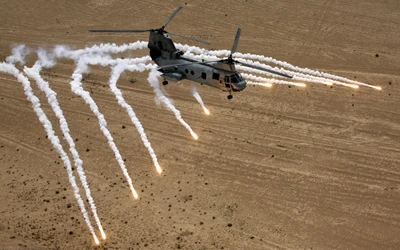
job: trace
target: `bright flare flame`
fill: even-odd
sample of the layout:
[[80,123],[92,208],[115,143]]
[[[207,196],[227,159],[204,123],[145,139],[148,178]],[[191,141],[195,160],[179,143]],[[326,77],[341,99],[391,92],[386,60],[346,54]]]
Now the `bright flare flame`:
[[272,84],[270,83],[262,83],[259,85],[266,87],[272,87]]
[[306,84],[302,83],[292,83],[292,85],[299,87],[306,87]]
[[92,234],[96,245],[99,245],[99,241],[95,233],[93,232]]
[[358,85],[350,84],[348,86],[354,89],[358,89],[360,87]]
[[102,227],[100,225],[99,229],[101,233],[102,239],[105,240],[107,239],[105,238],[107,238],[105,233]]
[[349,87],[354,89],[358,89],[359,87],[360,86],[355,84],[351,84],[343,83],[339,82],[338,85],[343,85],[341,86]]
[[160,174],[161,174],[163,170],[162,169],[158,163],[158,162],[155,163],[156,171]]
[[332,86],[333,84],[333,83],[329,81],[327,81],[323,82],[323,83],[329,86]]
[[137,198],[139,197],[136,191],[132,185],[130,183],[130,188],[133,195],[135,199],[139,199]]
[[373,88],[377,90],[382,90],[382,87],[378,86],[371,86],[371,88]]
[[197,140],[198,140],[198,138],[197,134],[192,131],[190,132],[194,139]]
[[205,107],[203,107],[203,109],[206,115],[210,115],[210,114],[209,110]]

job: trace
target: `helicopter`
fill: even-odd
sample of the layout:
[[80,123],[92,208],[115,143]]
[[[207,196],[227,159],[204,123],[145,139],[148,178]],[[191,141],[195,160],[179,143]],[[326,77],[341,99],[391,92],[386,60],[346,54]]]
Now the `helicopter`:
[[236,33],[229,57],[228,58],[215,61],[198,61],[184,57],[184,53],[176,48],[172,40],[169,35],[173,35],[182,37],[206,44],[210,43],[199,39],[166,31],[165,28],[169,23],[178,13],[184,7],[180,6],[167,19],[161,28],[141,30],[89,30],[89,32],[128,33],[149,32],[149,38],[148,47],[150,51],[150,55],[152,59],[158,66],[157,70],[161,72],[164,80],[161,84],[167,85],[169,81],[177,82],[185,79],[214,87],[229,93],[227,98],[232,100],[232,93],[241,91],[245,89],[247,84],[245,80],[235,68],[235,64],[240,64],[244,66],[264,71],[292,79],[292,76],[271,70],[266,69],[234,60],[232,57],[236,50],[238,45],[241,32],[241,28],[237,28]]

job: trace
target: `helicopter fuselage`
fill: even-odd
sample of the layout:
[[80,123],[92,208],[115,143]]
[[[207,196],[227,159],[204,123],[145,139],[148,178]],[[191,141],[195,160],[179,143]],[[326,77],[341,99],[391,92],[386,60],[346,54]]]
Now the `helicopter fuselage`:
[[[243,79],[239,72],[235,71],[230,71],[222,69],[218,67],[218,63],[212,63],[204,64],[198,63],[194,64],[190,64],[190,62],[198,62],[187,58],[167,59],[159,58],[155,60],[156,64],[163,67],[158,70],[163,73],[162,75],[166,80],[173,81],[180,81],[185,79],[203,84],[220,89],[225,92],[237,92],[242,90],[246,87],[246,83]],[[168,65],[172,65],[169,68]]]
[[177,50],[168,34],[164,32],[161,32],[157,31],[150,31],[148,47],[150,50],[150,55],[153,61],[160,67],[159,70],[165,80],[177,82],[185,79],[203,84],[220,89],[226,92],[235,92],[242,91],[246,86],[246,82],[237,70],[236,72],[234,65],[228,65],[224,63],[216,62],[211,63],[198,61],[182,57],[183,53]]

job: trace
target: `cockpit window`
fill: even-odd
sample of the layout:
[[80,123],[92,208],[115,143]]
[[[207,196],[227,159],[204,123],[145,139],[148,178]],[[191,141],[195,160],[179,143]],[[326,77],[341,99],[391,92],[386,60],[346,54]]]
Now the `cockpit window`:
[[242,78],[240,74],[238,73],[236,73],[230,76],[230,82],[233,83],[239,83],[241,80],[242,82]]
[[231,83],[238,83],[239,81],[237,76],[235,75],[233,75],[229,78],[231,78]]

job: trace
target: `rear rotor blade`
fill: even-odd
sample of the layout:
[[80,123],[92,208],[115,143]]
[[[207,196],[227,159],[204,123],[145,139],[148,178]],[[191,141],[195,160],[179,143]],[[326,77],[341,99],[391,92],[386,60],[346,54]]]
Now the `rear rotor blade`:
[[194,64],[205,64],[217,62],[220,62],[220,60],[216,60],[214,61],[196,61],[185,63],[179,64],[175,64],[159,66],[157,69],[167,68],[169,67],[182,66]]
[[210,45],[210,43],[206,41],[205,41],[195,38],[187,36],[174,33],[170,32],[167,33],[169,34],[182,37],[192,40],[203,43],[209,45]]
[[231,58],[233,53],[235,53],[237,48],[241,32],[241,28],[237,28],[237,30],[234,42],[232,47],[230,56],[229,57]]
[[183,7],[181,6],[177,8],[173,13],[166,21],[162,27],[162,29],[166,27],[167,25],[175,16]]
[[289,78],[293,78],[294,77],[283,73],[281,73],[276,71],[263,68],[252,65],[251,64],[243,63],[239,61],[235,61],[235,63],[238,63],[244,66],[252,68],[259,70],[268,72],[274,74]]
[[131,32],[147,32],[151,30],[89,30],[89,32],[98,32],[109,33],[107,32],[111,33],[115,33],[120,32],[118,33]]

